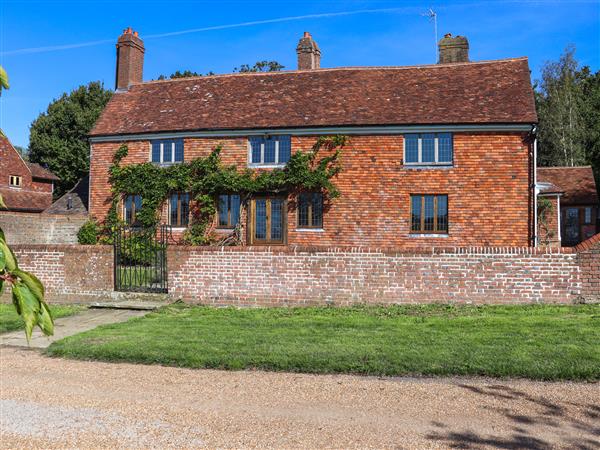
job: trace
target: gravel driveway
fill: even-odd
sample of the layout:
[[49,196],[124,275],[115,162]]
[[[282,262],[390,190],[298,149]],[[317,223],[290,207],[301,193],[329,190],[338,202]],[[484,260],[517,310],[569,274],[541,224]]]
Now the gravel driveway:
[[147,447],[272,447],[281,448],[350,447],[442,448],[453,447],[540,448],[561,447],[596,448],[600,446],[600,384],[570,383],[542,383],[517,380],[387,378],[269,373],[255,371],[233,372],[74,361],[47,358],[34,351],[3,347],[0,351],[1,395],[0,448],[34,448],[79,447],[84,448]]

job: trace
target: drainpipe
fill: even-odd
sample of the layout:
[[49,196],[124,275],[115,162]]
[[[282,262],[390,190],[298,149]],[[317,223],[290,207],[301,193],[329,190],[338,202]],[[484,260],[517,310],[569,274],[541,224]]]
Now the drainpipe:
[[561,194],[557,195],[557,219],[558,233],[558,237],[559,247],[563,246],[562,245],[561,224],[561,215],[560,204],[560,200]]
[[535,247],[539,246],[538,245],[538,197],[537,174],[537,126],[533,124],[531,133],[532,133],[534,137],[533,146],[533,169],[534,203],[533,211],[534,215],[533,245]]

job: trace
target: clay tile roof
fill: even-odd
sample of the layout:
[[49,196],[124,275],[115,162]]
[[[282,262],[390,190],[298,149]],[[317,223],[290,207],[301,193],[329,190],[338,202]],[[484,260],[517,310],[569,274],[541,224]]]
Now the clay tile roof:
[[29,162],[27,163],[32,174],[32,177],[37,178],[49,180],[59,180],[59,178],[51,172],[40,165],[36,163],[31,163]]
[[72,215],[87,214],[88,210],[89,184],[89,177],[87,176],[78,181],[76,185],[52,204],[44,213],[51,214]]
[[132,85],[128,91],[115,93],[91,132],[93,136],[169,131],[223,130],[267,128],[374,125],[519,123],[533,123],[537,121],[527,58],[494,61],[401,67],[343,68],[280,72],[235,74],[146,82]]
[[0,192],[6,205],[10,211],[37,212],[41,212],[50,206],[52,202],[52,194],[49,192],[43,192],[27,191],[19,189],[4,188],[0,188]]
[[559,188],[564,193],[561,199],[561,205],[589,205],[598,203],[598,196],[592,168],[589,166],[581,167],[545,167],[537,169],[537,178],[539,182],[549,183]]

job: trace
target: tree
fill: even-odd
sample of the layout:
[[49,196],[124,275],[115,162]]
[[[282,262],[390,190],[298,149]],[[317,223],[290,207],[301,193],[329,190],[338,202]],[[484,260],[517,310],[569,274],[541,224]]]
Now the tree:
[[9,89],[9,83],[8,76],[5,70],[1,65],[0,68],[0,96],[1,94],[2,89]]
[[[177,71],[172,74],[168,77],[165,77],[167,76],[161,74],[158,78],[158,80],[173,79],[183,78],[194,77],[198,77],[203,75],[197,72],[188,70],[182,71],[177,70]],[[208,75],[212,75],[214,73],[210,72],[206,74]]]
[[28,154],[27,149],[21,146],[15,145],[14,146],[15,150],[19,153],[22,158],[26,161],[28,160]]
[[89,172],[89,146],[87,137],[103,109],[111,97],[112,91],[104,89],[102,82],[92,82],[85,86],[81,86],[68,94],[64,94],[49,105],[47,111],[43,113],[32,123],[30,131],[29,158],[31,162],[38,163],[50,170],[61,179],[55,186],[55,195],[59,196],[75,185],[77,181]]
[[285,67],[276,61],[268,61],[260,61],[256,62],[252,67],[246,64],[241,65],[240,68],[234,68],[234,72],[246,73],[251,72],[268,72],[281,71]]
[[578,63],[575,59],[575,50],[574,46],[568,46],[558,61],[545,63],[542,69],[542,78],[539,84],[539,91],[537,97],[537,106],[540,119],[539,131],[540,145],[543,150],[540,154],[540,161],[545,165],[558,165],[573,166],[583,164],[585,160],[585,147],[584,138],[585,126],[582,115],[582,93],[580,84],[577,78]]

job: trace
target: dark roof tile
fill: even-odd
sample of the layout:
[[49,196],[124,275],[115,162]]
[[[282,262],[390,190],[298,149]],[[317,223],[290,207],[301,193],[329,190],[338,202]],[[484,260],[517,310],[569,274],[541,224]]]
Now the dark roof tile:
[[589,166],[581,167],[539,167],[537,170],[537,178],[539,182],[549,183],[559,188],[564,193],[561,199],[561,205],[589,205],[598,203],[598,196],[592,168]]

